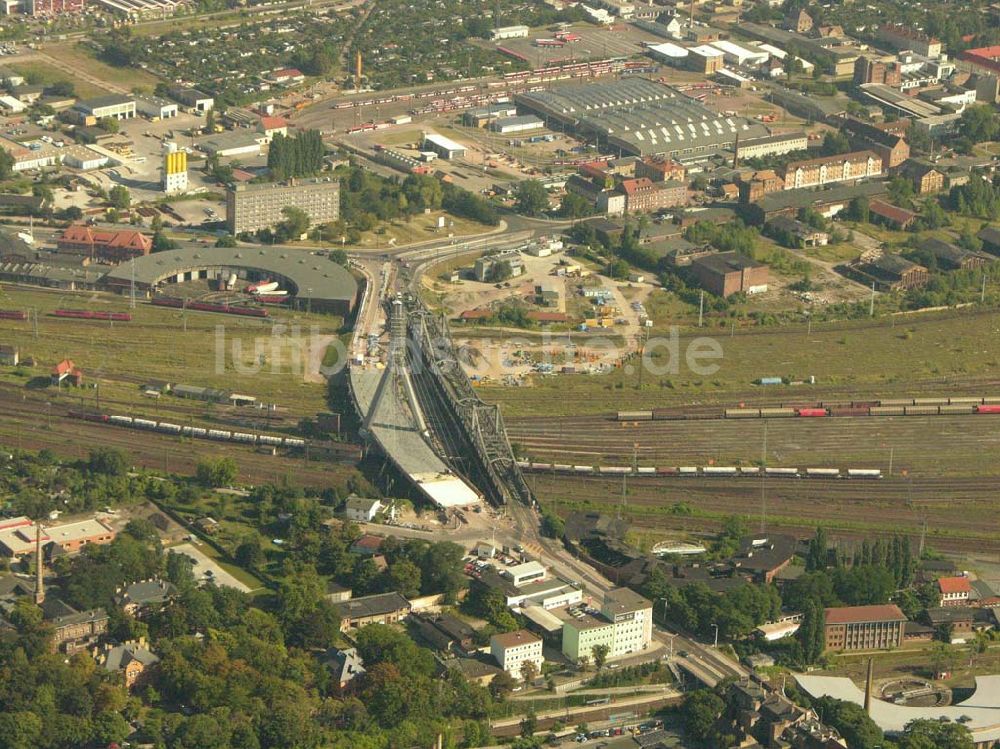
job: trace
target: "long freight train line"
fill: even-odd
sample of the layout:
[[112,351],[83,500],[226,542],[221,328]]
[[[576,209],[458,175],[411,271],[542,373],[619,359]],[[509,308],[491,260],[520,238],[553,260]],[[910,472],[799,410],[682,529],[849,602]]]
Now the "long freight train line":
[[288,480],[299,485],[325,487],[351,474],[354,467],[348,464],[340,465],[329,461],[311,462],[298,457],[275,456],[260,454],[242,445],[227,443],[212,443],[194,451],[190,442],[174,436],[152,432],[139,439],[130,430],[109,428],[104,425],[61,418],[53,413],[50,426],[44,409],[38,409],[38,402],[29,402],[5,405],[4,418],[0,420],[0,443],[9,448],[35,450],[47,448],[68,458],[84,459],[89,448],[96,445],[121,449],[130,455],[135,464],[157,471],[192,474],[198,460],[206,455],[229,455],[237,461],[241,480],[252,484]]
[[[971,540],[985,553],[1000,551],[1000,507],[995,490],[995,481],[973,478],[956,482],[949,480],[858,482],[832,481],[765,481],[767,527],[808,535],[820,524],[844,538],[869,538],[872,533],[900,531],[918,537],[926,526],[928,543],[938,550],[967,548]],[[749,518],[754,528],[762,512],[761,482],[738,479],[694,479],[666,484],[655,479],[637,478],[628,479],[628,493],[622,509],[637,526],[660,531],[673,529],[685,532],[716,530],[724,518],[735,513]],[[544,504],[563,512],[576,508],[614,512],[620,504],[621,480],[604,477],[574,477],[531,474],[529,482]],[[677,507],[689,507],[692,513],[675,511]]]
[[753,465],[763,457],[765,444],[767,465],[804,467],[831,465],[901,471],[917,475],[996,475],[1000,466],[987,458],[990,447],[1000,448],[1000,419],[949,416],[876,419],[841,419],[825,421],[810,419],[678,422],[674,421],[653,421],[621,424],[597,418],[578,417],[541,422],[513,419],[510,428],[511,439],[518,445],[524,460],[564,464],[644,466]]

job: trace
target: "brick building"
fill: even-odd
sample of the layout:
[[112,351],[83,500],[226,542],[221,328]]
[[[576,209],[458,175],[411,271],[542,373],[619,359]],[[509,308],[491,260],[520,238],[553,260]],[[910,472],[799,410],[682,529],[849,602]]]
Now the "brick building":
[[624,179],[621,184],[621,190],[625,196],[625,210],[632,213],[640,213],[655,212],[669,207],[687,204],[687,190],[685,184],[678,182],[653,183],[649,178],[641,177],[632,179]]
[[786,190],[811,187],[816,187],[839,182],[853,182],[879,176],[883,173],[881,156],[870,150],[865,150],[850,153],[801,161],[791,162],[785,166],[783,174]]
[[691,265],[691,271],[698,282],[704,289],[719,296],[726,297],[739,292],[750,294],[766,291],[769,279],[769,271],[768,266],[758,263],[749,257],[735,252],[727,252],[709,255],[695,259]]
[[899,173],[911,181],[916,192],[921,195],[939,191],[944,188],[945,175],[930,164],[912,159],[907,159],[900,167]]
[[61,252],[84,255],[94,260],[114,264],[124,262],[133,258],[148,255],[152,249],[152,238],[134,229],[102,229],[80,224],[75,224],[68,227],[57,240],[57,247]]
[[855,61],[853,82],[857,85],[873,83],[882,84],[898,89],[902,83],[902,70],[898,62],[890,60],[877,59],[861,56]]
[[860,149],[866,149],[876,152],[882,159],[882,171],[886,172],[903,164],[910,157],[910,149],[908,144],[902,136],[895,132],[880,128],[852,117],[845,117],[840,119],[839,123],[841,131],[847,135],[853,147]]
[[907,619],[897,605],[871,605],[825,609],[824,641],[826,649],[842,651],[884,649],[900,647],[904,629]]
[[372,623],[391,624],[398,622],[406,618],[411,610],[410,603],[400,594],[396,592],[385,593],[355,598],[333,604],[341,620],[340,628],[342,632],[360,628]]
[[739,201],[745,204],[757,202],[767,194],[783,190],[785,185],[784,179],[773,170],[758,170],[752,173],[740,175],[736,182],[739,193]]
[[870,201],[869,210],[873,220],[899,230],[906,230],[910,228],[919,216],[914,212],[894,205],[882,200],[876,199]]
[[930,276],[927,268],[897,255],[885,254],[879,257],[859,265],[855,269],[854,276],[868,285],[874,284],[879,290],[894,290],[920,288],[928,283]]
[[645,177],[656,183],[675,181],[682,182],[686,179],[686,168],[682,165],[667,159],[646,158],[635,164],[635,177]]

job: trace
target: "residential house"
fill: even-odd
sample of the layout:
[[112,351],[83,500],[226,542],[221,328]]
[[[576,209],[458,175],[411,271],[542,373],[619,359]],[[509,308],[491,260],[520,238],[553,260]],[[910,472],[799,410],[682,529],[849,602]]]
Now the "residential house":
[[52,646],[54,650],[69,655],[92,647],[107,630],[109,621],[106,611],[102,608],[80,611],[57,598],[49,596],[42,602],[43,617],[51,625],[53,632]]
[[470,658],[460,657],[446,661],[446,667],[450,670],[456,670],[463,674],[469,681],[484,687],[489,686],[495,676],[504,670],[479,658]]
[[937,584],[939,596],[939,606],[943,607],[952,606],[967,606],[970,601],[970,597],[972,590],[970,581],[967,577],[961,576],[955,576],[953,577],[943,577],[938,579]]
[[679,163],[666,159],[648,157],[635,164],[635,176],[641,178],[649,178],[653,183],[672,182],[683,182],[686,177],[686,168]]
[[797,14],[792,14],[785,17],[784,25],[786,29],[793,31],[799,34],[807,34],[813,28],[814,22],[813,18],[804,10],[800,10]]
[[375,556],[379,554],[384,539],[380,536],[376,536],[371,534],[363,534],[353,543],[349,549],[353,553],[359,554],[363,556]]
[[354,679],[366,673],[363,660],[354,647],[342,649],[329,649],[323,659],[324,665],[330,670],[332,678],[343,691]]
[[166,604],[176,593],[176,587],[167,580],[151,579],[133,583],[123,588],[119,588],[115,596],[115,603],[131,616],[139,618],[149,613],[154,613],[162,610]]
[[368,523],[372,522],[383,508],[381,501],[376,498],[368,498],[352,495],[347,498],[345,505],[345,514],[348,519],[358,522],[363,522]]
[[127,689],[131,690],[141,683],[144,678],[148,678],[149,670],[159,664],[160,658],[147,648],[144,638],[133,641],[127,641],[121,644],[107,646],[97,655],[98,663],[108,672],[121,675]]

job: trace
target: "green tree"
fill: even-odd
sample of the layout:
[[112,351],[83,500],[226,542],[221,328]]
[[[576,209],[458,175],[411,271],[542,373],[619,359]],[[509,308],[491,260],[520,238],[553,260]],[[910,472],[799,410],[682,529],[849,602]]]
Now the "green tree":
[[281,242],[298,239],[307,232],[311,222],[309,215],[301,209],[293,206],[286,206],[281,212],[283,219],[276,227],[276,236]]
[[974,743],[971,733],[964,725],[957,723],[944,722],[928,719],[918,719],[907,724],[903,735],[897,743],[899,749],[973,749]]
[[421,586],[421,571],[419,567],[408,559],[401,559],[390,566],[388,572],[390,589],[397,591],[407,598],[415,598],[420,594]]
[[107,476],[124,476],[128,470],[129,458],[122,450],[116,448],[98,447],[91,450],[89,454],[88,466],[91,471]]
[[713,735],[715,723],[722,714],[725,708],[725,702],[714,692],[707,689],[698,689],[686,695],[680,707],[680,714],[685,730],[695,741],[703,743],[710,741]]
[[846,741],[850,749],[874,749],[885,744],[883,732],[865,711],[862,706],[828,697],[822,697],[812,703],[822,721],[838,730]]
[[593,215],[595,208],[587,199],[577,193],[569,192],[562,199],[559,211],[560,216],[566,218],[575,219]]
[[224,487],[232,484],[237,476],[238,470],[235,460],[230,457],[221,457],[219,458],[206,458],[198,461],[196,468],[196,479],[202,485],[208,487]]
[[118,210],[127,210],[131,204],[131,197],[128,188],[122,185],[116,185],[110,189],[108,196],[109,201],[112,207]]
[[519,183],[515,192],[515,210],[519,213],[526,216],[539,216],[548,210],[549,204],[548,195],[542,183],[537,180],[529,179]]
[[562,518],[550,511],[545,511],[542,516],[541,527],[541,533],[547,537],[557,539],[562,538],[565,531],[565,524]]
[[216,247],[225,248],[237,247],[237,242],[236,237],[231,234],[226,233],[218,237],[215,244]]
[[592,646],[592,653],[594,664],[598,671],[601,671],[605,664],[610,651],[609,645],[602,643]]

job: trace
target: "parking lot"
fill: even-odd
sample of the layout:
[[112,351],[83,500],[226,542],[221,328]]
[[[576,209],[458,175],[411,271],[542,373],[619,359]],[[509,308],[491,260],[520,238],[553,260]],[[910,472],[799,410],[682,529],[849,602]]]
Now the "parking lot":
[[250,588],[238,580],[192,543],[188,542],[169,548],[169,551],[186,555],[194,561],[193,574],[198,584],[212,582],[218,586],[231,587],[243,592],[250,592]]
[[654,44],[664,41],[631,25],[620,24],[611,28],[598,28],[589,24],[578,24],[569,29],[581,38],[560,47],[540,47],[536,45],[535,39],[551,38],[553,32],[547,28],[532,29],[527,38],[513,39],[483,43],[493,47],[500,46],[522,55],[535,67],[543,67],[554,62],[583,61],[613,57],[630,57],[642,53],[644,42]]

